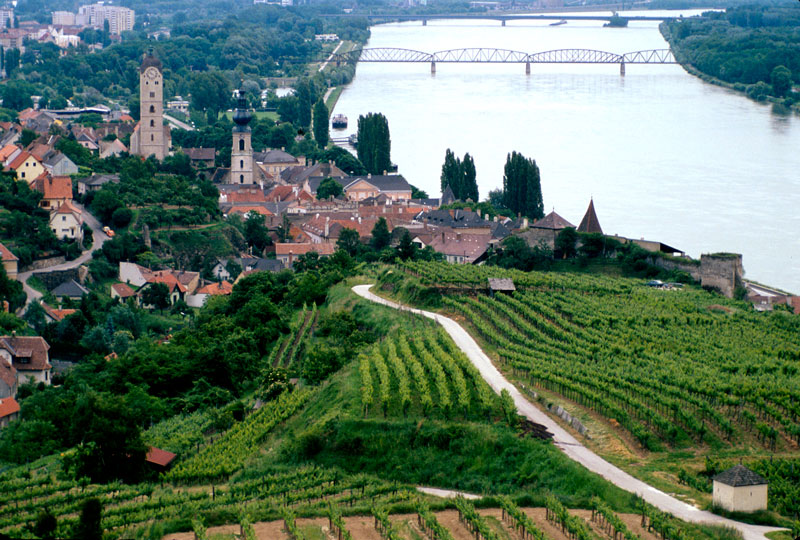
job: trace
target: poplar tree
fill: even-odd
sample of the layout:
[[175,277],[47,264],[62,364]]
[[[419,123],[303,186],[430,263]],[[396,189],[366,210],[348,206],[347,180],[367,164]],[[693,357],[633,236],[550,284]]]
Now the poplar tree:
[[503,188],[503,205],[517,214],[523,215],[533,219],[541,219],[543,215],[543,203],[541,189],[539,169],[534,160],[526,158],[521,153],[513,152],[508,155],[504,169]]
[[440,178],[441,182],[441,190],[443,193],[448,185],[451,189],[455,197],[460,200],[465,201],[469,199],[478,203],[478,189],[476,179],[476,170],[474,161],[468,152],[465,155],[463,161],[456,157],[450,149],[447,148]]
[[476,170],[474,161],[470,155],[466,153],[462,162],[462,192],[461,196],[462,200],[470,199],[474,202],[478,203],[478,188],[476,178]]
[[372,174],[383,174],[391,168],[391,159],[390,155],[391,145],[388,121],[385,116],[379,113],[370,113],[365,116],[361,115],[358,120],[358,145],[357,149],[358,157],[368,172]]
[[322,98],[320,98],[315,105],[313,117],[313,129],[314,137],[321,149],[325,149],[329,141],[329,111]]

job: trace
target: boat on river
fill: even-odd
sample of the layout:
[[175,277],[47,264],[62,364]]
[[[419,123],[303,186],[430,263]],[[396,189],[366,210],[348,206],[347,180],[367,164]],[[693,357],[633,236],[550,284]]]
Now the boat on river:
[[332,117],[332,127],[336,129],[343,129],[347,127],[348,123],[348,119],[345,115],[341,114],[337,114]]
[[563,19],[561,20],[550,24],[550,26],[557,26],[567,24],[567,20]]

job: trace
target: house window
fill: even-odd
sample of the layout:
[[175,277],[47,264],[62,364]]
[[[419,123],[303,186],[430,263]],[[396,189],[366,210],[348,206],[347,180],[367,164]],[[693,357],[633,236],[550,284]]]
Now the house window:
[[243,139],[240,139],[239,142],[239,150],[242,151],[245,149],[245,143]]
[[25,172],[21,172],[21,178],[25,178]]
[[62,216],[62,221],[66,221],[66,216]]

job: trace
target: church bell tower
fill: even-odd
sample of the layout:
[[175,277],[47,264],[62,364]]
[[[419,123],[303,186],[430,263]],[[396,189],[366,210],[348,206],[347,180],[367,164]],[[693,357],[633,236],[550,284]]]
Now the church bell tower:
[[140,69],[140,118],[138,138],[138,148],[133,149],[135,153],[145,158],[154,155],[158,160],[163,160],[166,155],[165,132],[163,124],[163,79],[162,64],[153,54],[152,48],[145,56]]
[[244,90],[240,89],[238,93],[238,100],[237,107],[233,115],[234,125],[233,129],[230,176],[230,182],[234,184],[254,184],[253,151],[251,141],[251,129],[249,125],[253,115],[247,110],[247,102]]

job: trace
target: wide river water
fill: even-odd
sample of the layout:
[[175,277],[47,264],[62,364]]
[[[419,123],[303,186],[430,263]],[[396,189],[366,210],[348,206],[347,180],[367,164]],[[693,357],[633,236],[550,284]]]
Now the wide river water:
[[[515,150],[535,159],[540,169],[546,213],[554,209],[577,226],[592,198],[605,233],[661,241],[696,257],[703,253],[723,251],[742,253],[747,278],[800,293],[800,117],[775,114],[770,106],[756,103],[732,91],[708,84],[686,73],[679,65],[626,65],[627,76],[620,77],[618,64],[531,64],[531,74],[526,77],[524,64],[437,64],[437,74],[431,76],[429,63],[360,63],[354,81],[343,92],[334,110],[350,117],[348,130],[331,132],[334,137],[355,132],[358,115],[379,111],[388,117],[392,142],[392,158],[408,181],[436,197],[439,192],[439,176],[447,147],[461,157],[467,151],[475,158],[480,197],[501,186],[506,154]],[[430,52],[471,47],[511,49],[530,53],[565,48],[584,48],[619,53],[668,47],[655,23],[640,22],[623,29],[602,28],[602,22],[574,22],[554,27],[545,22],[511,21],[503,28],[497,20],[414,22],[374,26],[368,47],[396,47]]]

